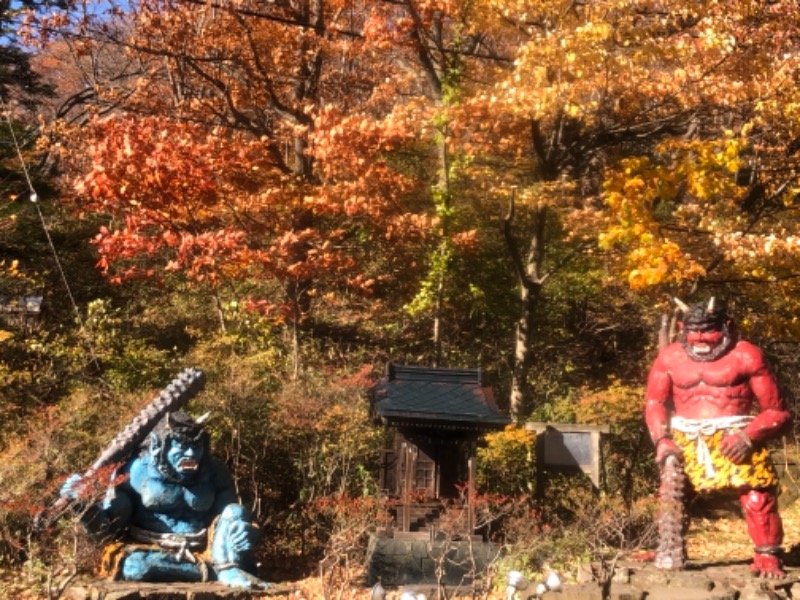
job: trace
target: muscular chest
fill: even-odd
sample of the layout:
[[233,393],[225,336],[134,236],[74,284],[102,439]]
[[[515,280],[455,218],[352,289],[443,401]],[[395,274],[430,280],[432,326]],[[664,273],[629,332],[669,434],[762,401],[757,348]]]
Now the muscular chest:
[[141,502],[144,507],[155,512],[165,513],[176,512],[182,512],[188,510],[199,512],[204,512],[210,509],[214,503],[215,497],[215,491],[213,485],[209,482],[203,482],[190,486],[185,486],[161,481],[151,480],[143,483],[141,491]]
[[719,360],[707,362],[699,362],[688,359],[676,361],[670,366],[669,373],[675,387],[682,390],[689,390],[700,389],[721,391],[731,388],[746,388],[747,375],[743,373],[739,365],[729,355]]

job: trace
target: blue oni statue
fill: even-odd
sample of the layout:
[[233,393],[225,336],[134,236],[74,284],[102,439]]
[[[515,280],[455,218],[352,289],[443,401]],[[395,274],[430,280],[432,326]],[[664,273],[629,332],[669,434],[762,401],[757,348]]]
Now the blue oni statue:
[[[252,523],[250,514],[237,500],[231,475],[226,466],[209,453],[209,437],[202,425],[203,418],[195,420],[184,412],[172,412],[163,417],[142,447],[139,455],[129,460],[117,470],[114,480],[120,482],[109,488],[102,502],[85,510],[80,521],[93,536],[113,540],[105,547],[101,573],[115,579],[148,582],[197,582],[215,580],[236,588],[265,589],[270,585],[253,575],[252,555],[260,533]],[[81,475],[72,475],[62,487],[61,496],[76,500],[82,480]]]

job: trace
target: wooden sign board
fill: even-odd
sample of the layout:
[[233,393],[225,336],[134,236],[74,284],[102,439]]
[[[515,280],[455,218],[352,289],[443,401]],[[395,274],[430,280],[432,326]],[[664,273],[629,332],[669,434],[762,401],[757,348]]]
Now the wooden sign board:
[[536,451],[537,497],[542,498],[544,494],[544,473],[547,471],[588,474],[596,490],[600,488],[601,478],[601,455],[600,438],[601,434],[610,432],[610,426],[534,422],[526,424],[526,429],[536,434]]

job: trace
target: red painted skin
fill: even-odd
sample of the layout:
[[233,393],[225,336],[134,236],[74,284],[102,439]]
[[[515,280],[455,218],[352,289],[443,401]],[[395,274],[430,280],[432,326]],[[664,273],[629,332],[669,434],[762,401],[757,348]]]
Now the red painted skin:
[[[693,360],[682,343],[672,343],[660,352],[650,372],[646,392],[645,418],[651,436],[656,445],[656,460],[661,465],[670,454],[682,459],[682,452],[669,437],[669,419],[673,416],[695,419],[750,415],[756,407],[758,413],[742,434],[726,434],[719,450],[735,463],[745,462],[750,456],[752,442],[760,443],[777,436],[792,419],[775,379],[757,346],[740,339],[724,354],[715,360],[705,361]],[[740,490],[740,501],[744,510],[749,532],[756,548],[780,548],[783,540],[783,527],[777,508],[775,490],[746,488]],[[720,330],[687,331],[686,338],[697,354],[708,352],[724,340]],[[751,568],[757,575],[779,578],[785,576],[779,557],[757,551]]]

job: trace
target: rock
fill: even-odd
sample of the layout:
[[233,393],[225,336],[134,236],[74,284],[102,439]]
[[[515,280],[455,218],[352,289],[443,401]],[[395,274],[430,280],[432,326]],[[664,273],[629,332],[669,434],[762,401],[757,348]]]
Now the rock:
[[643,600],[646,596],[646,592],[634,586],[627,583],[612,583],[608,595],[607,600]]
[[677,599],[684,600],[736,600],[736,592],[732,590],[715,590],[702,588],[669,586],[669,587],[658,586],[648,590],[647,600],[673,600]]
[[633,571],[630,576],[630,583],[635,586],[641,589],[646,590],[657,587],[665,586],[669,585],[669,578],[670,572],[658,570],[651,566]]
[[668,578],[670,587],[678,587],[705,590],[710,590],[714,588],[714,582],[710,580],[704,571],[700,570],[684,570],[669,573]]
[[626,584],[631,582],[630,581],[632,571],[630,568],[623,566],[615,567],[614,572],[612,578],[612,582],[617,583],[622,583]]
[[[580,584],[566,585],[559,591],[549,591],[541,596],[542,600],[603,600],[603,593],[602,589],[598,584],[590,583]],[[528,596],[532,598],[536,596]]]
[[757,580],[747,583],[740,591],[738,600],[779,600],[788,596],[783,593],[771,589],[768,583]]
[[76,584],[66,588],[62,596],[63,600],[80,600],[91,599],[91,592],[88,586]]

